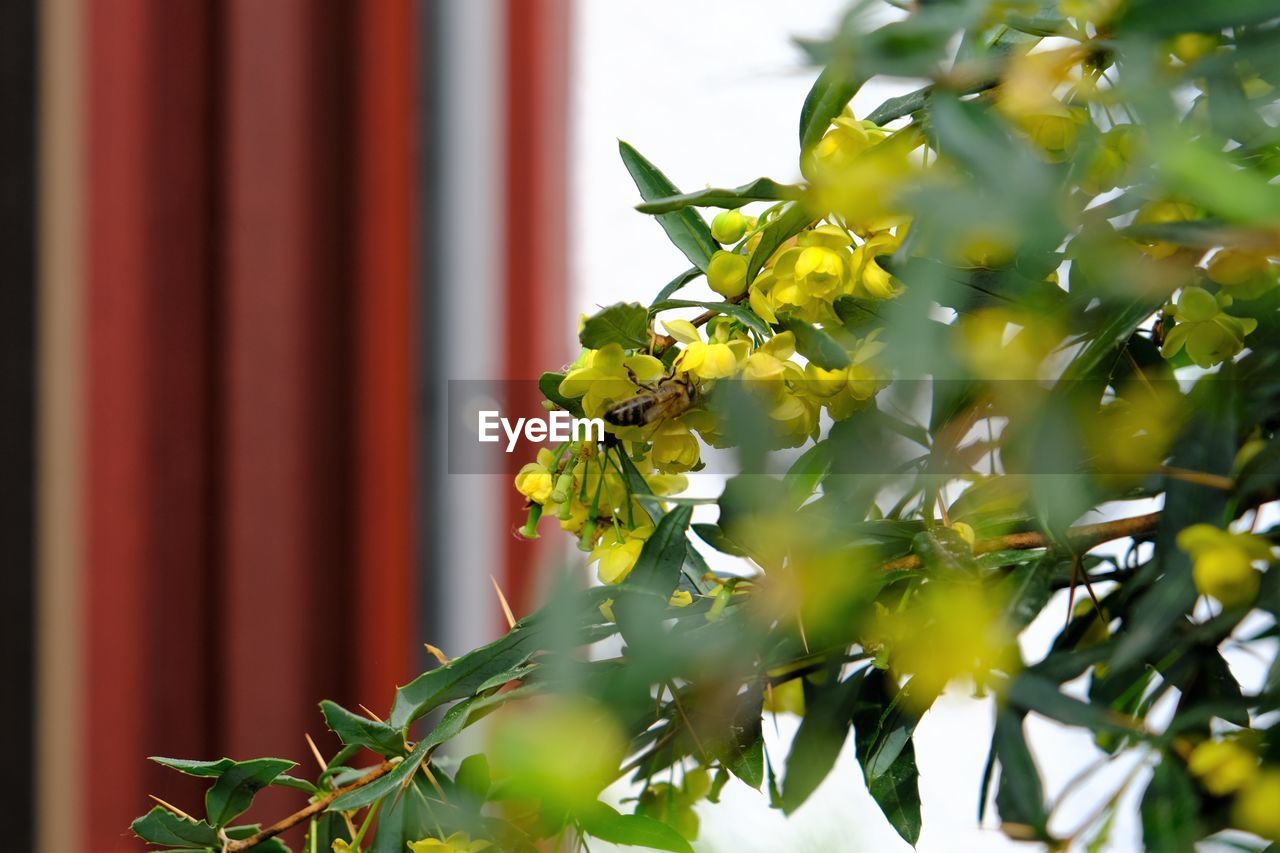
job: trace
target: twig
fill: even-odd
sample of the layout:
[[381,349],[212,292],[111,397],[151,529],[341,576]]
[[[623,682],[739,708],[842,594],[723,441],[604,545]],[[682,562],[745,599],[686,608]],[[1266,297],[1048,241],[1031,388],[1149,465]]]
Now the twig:
[[[696,317],[690,322],[695,326],[700,326],[704,324],[721,312],[712,310],[708,310]],[[744,293],[730,299],[725,300],[726,304],[738,304],[746,299],[749,291],[744,291]]]
[[269,839],[280,835],[319,813],[340,796],[363,787],[377,780],[398,766],[399,762],[386,761],[351,783],[330,793],[287,817],[247,838],[232,841],[227,847],[227,853],[238,853],[252,848]]
[[[1160,521],[1161,513],[1151,513],[1146,515],[1071,528],[1067,533],[1068,540],[1073,548],[1085,551],[1101,543],[1147,532],[1155,528]],[[975,555],[1005,550],[1026,550],[1048,547],[1054,544],[1044,533],[1031,531],[1018,533],[977,541],[972,548]],[[882,564],[880,569],[887,571],[918,568],[924,564],[918,555],[909,555]]]

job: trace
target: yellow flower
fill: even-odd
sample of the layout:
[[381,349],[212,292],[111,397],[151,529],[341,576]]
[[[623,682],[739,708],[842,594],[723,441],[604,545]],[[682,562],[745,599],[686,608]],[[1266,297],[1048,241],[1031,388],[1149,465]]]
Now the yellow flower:
[[408,847],[411,853],[476,853],[490,849],[492,846],[490,842],[483,840],[472,840],[468,834],[461,832],[456,832],[444,839],[434,838],[427,838],[416,841],[409,842]]
[[902,290],[887,272],[876,262],[879,256],[892,254],[899,246],[902,238],[887,231],[882,231],[869,236],[866,241],[855,250],[852,261],[858,294],[878,299],[888,299],[897,296]]
[[735,375],[745,362],[750,346],[747,340],[739,338],[730,338],[721,325],[712,340],[703,342],[696,327],[686,320],[672,320],[664,323],[668,334],[687,345],[675,361],[675,370],[692,374],[697,379],[712,380]]
[[691,605],[693,600],[691,592],[684,590],[677,590],[670,596],[669,605],[673,607],[682,608]]
[[1280,809],[1276,808],[1280,800],[1280,769],[1267,768],[1256,776],[1237,796],[1233,804],[1232,815],[1234,825],[1242,829],[1272,841],[1280,841]]
[[733,299],[745,292],[748,263],[747,257],[741,254],[720,250],[713,254],[708,264],[706,275],[708,283],[712,290],[727,299]]
[[1169,308],[1176,322],[1176,326],[1167,332],[1160,353],[1165,358],[1172,358],[1185,347],[1189,357],[1200,367],[1207,368],[1235,357],[1244,347],[1244,337],[1257,329],[1256,319],[1234,317],[1223,312],[1219,303],[1208,291],[1197,287],[1187,287],[1182,290],[1175,305]]
[[515,486],[518,492],[536,503],[545,504],[552,493],[554,476],[551,469],[554,464],[554,456],[548,448],[542,448],[538,452],[535,462],[524,465],[516,475]]
[[841,253],[828,247],[814,245],[802,249],[795,261],[794,273],[797,284],[812,296],[829,297],[839,289],[845,278],[845,264]]
[[1251,534],[1234,534],[1206,524],[1196,524],[1182,530],[1177,537],[1178,547],[1190,554],[1193,561],[1193,579],[1199,592],[1213,597],[1226,606],[1246,604],[1256,596],[1260,580],[1259,574],[1253,564],[1260,561],[1269,561],[1271,557],[1271,546],[1265,539]]
[[560,384],[559,392],[566,397],[581,397],[584,413],[589,417],[599,417],[615,402],[635,394],[639,389],[630,377],[634,375],[639,382],[654,382],[665,374],[665,367],[658,359],[642,354],[626,356],[621,346],[615,343],[597,350],[587,350],[579,360],[581,365],[570,370]]
[[1215,254],[1208,263],[1206,273],[1209,279],[1227,290],[1234,296],[1246,299],[1256,298],[1275,286],[1280,269],[1265,252],[1230,249],[1223,249]]
[[1194,748],[1188,759],[1188,770],[1198,778],[1203,789],[1216,796],[1223,796],[1235,792],[1252,780],[1258,774],[1258,759],[1252,752],[1235,740],[1203,741]]
[[690,470],[698,464],[700,456],[700,447],[697,439],[690,431],[688,427],[678,421],[666,421],[658,429],[652,439],[651,459],[658,470],[664,473],[678,473]]
[[603,540],[592,552],[589,562],[597,562],[597,574],[602,583],[609,585],[617,584],[624,580],[636,563],[643,548],[644,542],[653,532],[653,528],[646,526],[620,534],[616,531],[606,532]]

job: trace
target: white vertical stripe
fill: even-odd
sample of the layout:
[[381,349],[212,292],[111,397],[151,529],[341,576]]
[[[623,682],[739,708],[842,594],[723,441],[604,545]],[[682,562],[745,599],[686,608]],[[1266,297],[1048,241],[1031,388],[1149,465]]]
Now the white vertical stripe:
[[[439,257],[427,261],[435,277],[426,298],[436,300],[442,361],[439,374],[448,379],[493,379],[502,375],[504,236],[502,212],[505,206],[505,9],[501,0],[441,0],[439,45],[438,152],[438,207],[432,218],[440,232],[435,239]],[[489,575],[502,576],[503,535],[495,523],[508,484],[499,476],[475,474],[449,474],[445,428],[437,431],[440,483],[421,483],[421,492],[442,508],[435,522],[438,563],[433,567],[441,600],[436,608],[441,636],[435,642],[453,656],[493,639],[495,603]],[[459,418],[464,428],[474,429],[475,417],[448,409],[446,382],[438,388],[440,417]]]

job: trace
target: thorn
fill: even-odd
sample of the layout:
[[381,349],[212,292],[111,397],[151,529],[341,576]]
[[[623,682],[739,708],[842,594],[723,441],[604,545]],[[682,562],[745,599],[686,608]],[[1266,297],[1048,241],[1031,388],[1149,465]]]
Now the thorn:
[[366,706],[359,703],[358,707],[367,715],[371,718],[380,723],[385,722],[380,717]]
[[310,735],[307,732],[304,736],[307,743],[322,772],[328,769],[327,764],[316,744]]
[[153,800],[161,806],[177,816],[194,823],[198,822],[195,818],[177,807],[153,795],[147,795]]
[[446,665],[450,662],[448,657],[444,654],[442,650],[435,646],[429,643],[423,643],[424,646],[427,652],[433,656],[441,665]]
[[515,628],[516,620],[508,603],[504,595],[501,590],[495,577],[491,574],[491,581],[496,594],[499,600],[508,623],[509,628]]
[[421,766],[423,772],[436,792],[444,803],[449,802],[440,784],[425,761]]

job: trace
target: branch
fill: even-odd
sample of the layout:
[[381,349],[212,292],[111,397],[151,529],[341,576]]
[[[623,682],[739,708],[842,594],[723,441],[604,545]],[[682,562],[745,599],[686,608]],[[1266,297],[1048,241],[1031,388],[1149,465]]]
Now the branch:
[[[1075,550],[1086,551],[1104,542],[1133,536],[1150,531],[1158,525],[1161,517],[1160,513],[1152,513],[1145,515],[1071,528],[1067,532],[1068,544]],[[1043,533],[1032,531],[1016,533],[976,542],[972,548],[975,555],[1004,550],[1027,550],[1052,546],[1054,542]],[[917,568],[923,565],[920,557],[912,554],[882,564],[881,569],[885,571]]]
[[328,805],[343,794],[363,787],[382,777],[400,764],[394,761],[386,761],[351,783],[328,794],[324,797],[311,803],[303,809],[258,832],[252,836],[230,842],[226,847],[226,853],[236,853],[252,848],[265,841],[285,832],[324,810]]

